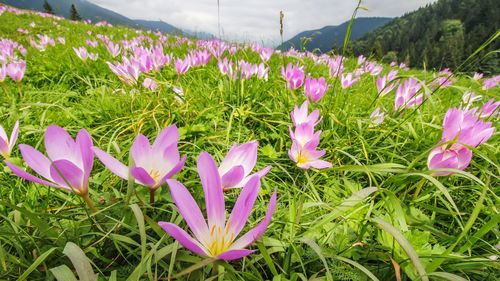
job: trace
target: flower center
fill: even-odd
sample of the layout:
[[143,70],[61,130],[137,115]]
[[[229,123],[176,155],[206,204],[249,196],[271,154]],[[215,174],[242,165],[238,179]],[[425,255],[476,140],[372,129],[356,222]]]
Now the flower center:
[[150,174],[150,175],[157,184],[160,180],[160,172],[158,170],[152,169],[149,174]]
[[229,229],[230,228],[230,224],[228,221],[227,226],[223,228],[217,225],[213,225],[210,231],[210,241],[207,247],[207,249],[212,257],[216,257],[221,254],[227,251],[233,243],[235,236]]

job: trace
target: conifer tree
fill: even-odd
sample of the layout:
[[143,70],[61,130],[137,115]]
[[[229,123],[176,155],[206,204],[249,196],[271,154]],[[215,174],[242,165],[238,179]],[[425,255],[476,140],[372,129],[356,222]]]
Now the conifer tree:
[[70,10],[70,19],[74,21],[78,21],[82,19],[81,18],[76,9],[75,5],[73,4],[72,3]]
[[43,6],[45,12],[50,14],[54,14],[53,8],[52,7],[47,0],[45,0]]

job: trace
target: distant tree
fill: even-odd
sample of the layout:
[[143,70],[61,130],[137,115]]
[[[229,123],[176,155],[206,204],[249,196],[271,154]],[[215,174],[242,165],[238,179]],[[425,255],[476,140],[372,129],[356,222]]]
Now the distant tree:
[[77,21],[81,20],[81,18],[74,4],[72,4],[70,10],[70,19],[76,21]]
[[45,12],[50,14],[54,14],[53,8],[52,7],[47,0],[45,0],[43,6]]

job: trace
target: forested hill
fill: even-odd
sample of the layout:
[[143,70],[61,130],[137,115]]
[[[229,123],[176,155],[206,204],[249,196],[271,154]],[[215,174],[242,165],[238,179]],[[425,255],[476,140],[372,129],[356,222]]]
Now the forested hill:
[[[395,60],[403,61],[415,67],[440,68],[448,67],[455,69],[478,48],[493,35],[499,32],[500,22],[500,6],[498,0],[441,0],[395,19],[386,25],[375,30],[352,42],[350,46],[352,52],[356,55],[370,55],[388,62]],[[500,55],[491,51],[500,49],[500,38],[497,38],[469,64],[460,70],[470,71],[475,70],[487,73],[500,73]],[[490,54],[487,58],[483,58],[486,54]]]
[[[302,45],[302,40],[305,38],[310,39],[304,47],[307,50],[311,51],[318,49],[322,52],[328,52],[334,47],[342,46],[349,24],[349,20],[337,26],[326,26],[320,29],[305,31],[298,34],[276,48],[280,50],[287,50],[293,47],[296,49],[301,49]],[[387,23],[392,20],[392,18],[382,17],[367,17],[365,18],[358,18],[354,20],[353,26],[351,32],[351,39],[356,39],[361,37],[365,34]]]

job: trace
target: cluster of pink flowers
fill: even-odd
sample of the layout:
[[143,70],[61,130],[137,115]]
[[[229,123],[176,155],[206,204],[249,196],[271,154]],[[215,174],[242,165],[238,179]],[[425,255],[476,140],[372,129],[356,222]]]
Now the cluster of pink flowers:
[[300,169],[308,169],[312,168],[321,169],[329,168],[333,165],[326,161],[319,159],[325,154],[325,150],[317,150],[320,142],[320,137],[321,131],[314,131],[315,127],[319,122],[319,109],[315,109],[310,115],[308,111],[308,103],[306,100],[299,108],[296,104],[291,114],[291,118],[295,129],[289,128],[292,144],[288,154],[291,160],[295,162]]
[[78,58],[85,62],[88,59],[95,61],[98,59],[98,53],[89,53],[87,49],[84,47],[81,47],[77,48],[73,48],[74,51]]
[[[150,204],[154,204],[154,193],[161,186],[166,184],[170,191],[172,198],[180,213],[193,233],[194,238],[176,224],[160,221],[159,225],[171,236],[186,248],[200,255],[223,260],[233,260],[241,258],[255,252],[246,248],[263,235],[269,224],[276,206],[277,197],[276,190],[272,194],[265,217],[259,224],[238,238],[248,219],[259,193],[262,178],[270,171],[271,165],[251,175],[257,161],[258,142],[253,141],[240,145],[233,145],[218,168],[210,153],[202,152],[198,158],[197,166],[206,203],[207,221],[203,216],[199,207],[184,185],[172,178],[183,169],[187,156],[181,157],[178,149],[179,133],[176,126],[172,125],[161,131],[152,145],[145,135],[138,134],[130,150],[133,166],[127,166],[106,152],[95,146],[89,133],[84,129],[80,130],[74,140],[65,129],[53,124],[46,129],[44,139],[46,155],[29,145],[23,144],[18,146],[25,164],[40,176],[33,175],[8,160],[17,138],[19,125],[17,121],[9,139],[4,129],[0,125],[0,154],[6,158],[5,163],[15,175],[25,180],[71,192],[82,197],[91,209],[95,211],[95,206],[89,196],[89,180],[94,162],[94,154],[112,173],[125,180],[131,180],[150,189]],[[240,194],[228,219],[226,219],[226,209],[223,191],[228,188],[241,188]]]
[[423,94],[418,94],[422,87],[420,82],[414,78],[407,78],[397,89],[395,95],[395,99],[394,106],[395,110],[402,110],[400,109],[415,107],[419,105],[423,102]]
[[[239,60],[235,67],[233,66],[233,62],[226,57],[223,59],[219,59],[218,64],[219,69],[221,73],[228,76],[232,81],[239,77],[240,79],[245,80],[251,79],[254,75],[260,79],[263,79],[267,81],[268,77],[269,68],[263,63],[258,64],[253,64],[248,62],[244,60]],[[240,75],[238,77],[238,71]]]
[[19,82],[23,79],[26,69],[26,61],[19,56],[19,54],[22,56],[26,56],[26,49],[21,45],[16,42],[12,41],[8,39],[0,39],[0,83],[4,82],[7,76],[11,78],[14,82]]

